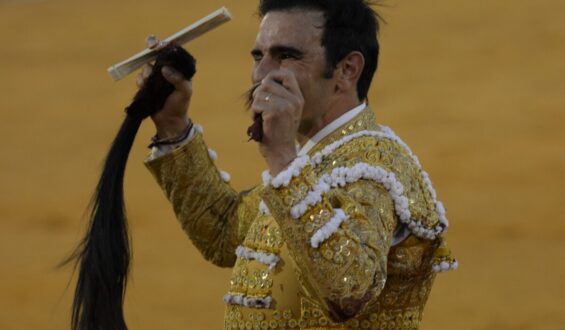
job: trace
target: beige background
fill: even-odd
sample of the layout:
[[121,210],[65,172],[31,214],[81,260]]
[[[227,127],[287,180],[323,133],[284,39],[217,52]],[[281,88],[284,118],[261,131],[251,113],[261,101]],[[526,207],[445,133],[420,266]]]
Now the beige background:
[[[562,256],[565,251],[565,188],[564,112],[565,98],[565,45],[564,2],[558,0],[516,1],[496,0],[455,1],[441,0],[415,1],[389,0],[382,12],[389,23],[382,28],[382,59],[369,99],[381,122],[391,126],[412,146],[433,179],[440,198],[445,202],[452,225],[448,237],[461,269],[438,276],[421,329],[559,329],[565,327],[565,267]],[[84,211],[99,174],[101,162],[123,116],[122,110],[135,92],[134,76],[116,83],[105,73],[108,66],[143,48],[146,34],[168,35],[225,4],[234,12],[234,21],[190,44],[189,49],[198,58],[198,73],[194,80],[193,118],[204,125],[207,144],[219,152],[218,165],[232,174],[234,187],[241,189],[256,184],[265,166],[253,143],[246,143],[245,129],[249,123],[240,97],[249,85],[251,61],[249,56],[258,22],[254,14],[256,2],[239,0],[181,1],[79,1],[0,1],[0,132],[2,144],[0,207],[0,329],[66,329],[73,286],[70,267],[58,271],[54,266],[68,254],[84,233]],[[127,171],[126,190],[135,254],[132,280],[127,296],[127,319],[131,329],[218,329],[223,325],[223,295],[227,289],[229,271],[206,264],[180,230],[164,197],[142,164],[153,125],[146,123],[138,136]]]

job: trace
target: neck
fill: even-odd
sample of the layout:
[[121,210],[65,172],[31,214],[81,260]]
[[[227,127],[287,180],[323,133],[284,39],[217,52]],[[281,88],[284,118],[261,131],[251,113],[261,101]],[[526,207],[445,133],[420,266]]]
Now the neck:
[[308,120],[302,120],[297,136],[297,141],[301,147],[310,139],[326,126],[350,110],[361,104],[363,102],[356,98],[344,100],[341,102],[337,102],[332,106],[331,106],[318,117]]

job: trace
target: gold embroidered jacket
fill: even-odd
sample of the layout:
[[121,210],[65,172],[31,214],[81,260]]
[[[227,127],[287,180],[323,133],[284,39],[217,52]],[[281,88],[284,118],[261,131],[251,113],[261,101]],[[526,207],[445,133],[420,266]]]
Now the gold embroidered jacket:
[[436,273],[457,267],[441,235],[448,225],[443,207],[438,200],[428,177],[408,147],[388,128],[376,124],[373,112],[367,108],[349,122],[322,140],[306,155],[298,157],[282,172],[273,178],[265,171],[262,184],[250,190],[239,193],[232,189],[213,163],[214,154],[208,151],[199,132],[185,145],[164,156],[147,162],[148,167],[168,197],[184,230],[206,259],[219,266],[234,268],[226,296],[225,329],[417,329]]

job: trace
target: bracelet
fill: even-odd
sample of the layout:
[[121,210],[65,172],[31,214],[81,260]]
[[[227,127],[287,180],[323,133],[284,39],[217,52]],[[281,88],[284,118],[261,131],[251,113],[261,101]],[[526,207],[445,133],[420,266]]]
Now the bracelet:
[[180,135],[179,136],[165,139],[160,139],[156,133],[151,139],[152,143],[148,145],[148,148],[151,148],[156,147],[162,145],[170,145],[179,143],[185,140],[189,135],[194,125],[193,124],[192,120],[191,119],[187,127],[184,132]]

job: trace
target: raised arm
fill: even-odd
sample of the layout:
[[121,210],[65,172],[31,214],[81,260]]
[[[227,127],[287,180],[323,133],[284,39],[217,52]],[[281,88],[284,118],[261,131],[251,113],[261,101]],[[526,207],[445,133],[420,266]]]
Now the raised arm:
[[[191,239],[207,260],[224,267],[232,266],[235,261],[235,249],[242,240],[253,212],[243,205],[254,203],[241,203],[242,200],[253,198],[247,193],[237,193],[228,184],[229,179],[216,168],[213,162],[214,153],[208,150],[204,143],[198,126],[193,127],[188,116],[188,110],[192,93],[192,82],[170,67],[163,67],[162,74],[175,88],[166,101],[162,109],[151,117],[157,132],[155,140],[161,142],[156,144],[152,154],[146,164],[172,204],[175,212],[183,228]],[[147,64],[138,76],[137,83],[141,88],[152,69]],[[156,38],[148,38],[148,47],[161,45]]]
[[[209,151],[203,142],[201,133],[196,131],[190,141],[167,154],[145,163],[148,167],[172,204],[175,213],[183,228],[190,238],[206,259],[219,266],[226,267],[233,266],[236,257],[234,252],[236,248],[242,241],[249,225],[249,221],[255,217],[259,202],[259,197],[250,191],[238,193],[227,183],[228,178],[214,166],[213,161],[214,153]],[[255,208],[249,206],[254,204]]]

